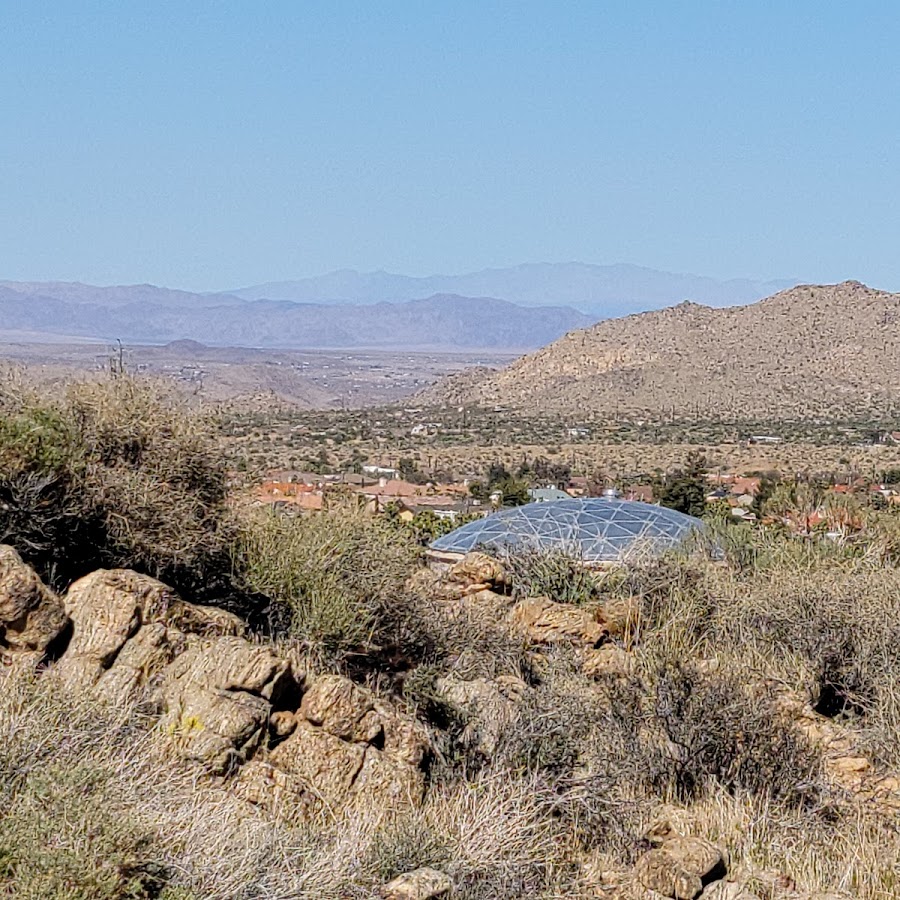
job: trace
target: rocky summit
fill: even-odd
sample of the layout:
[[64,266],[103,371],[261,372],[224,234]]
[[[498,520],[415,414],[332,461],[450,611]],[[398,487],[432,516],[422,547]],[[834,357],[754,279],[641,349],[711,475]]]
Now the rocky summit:
[[750,305],[719,309],[688,302],[662,310],[605,321],[584,330],[575,331],[500,370],[462,373],[449,377],[418,396],[422,403],[457,405],[472,403],[509,408],[525,413],[561,412],[568,415],[740,421],[856,418],[893,415],[900,405],[900,295],[876,290],[856,281],[830,285],[801,285]]

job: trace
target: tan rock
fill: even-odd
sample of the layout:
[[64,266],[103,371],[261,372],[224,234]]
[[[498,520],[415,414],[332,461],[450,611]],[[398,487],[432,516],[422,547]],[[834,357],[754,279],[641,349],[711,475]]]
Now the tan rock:
[[383,896],[388,900],[431,900],[448,895],[452,889],[452,881],[444,872],[428,867],[424,867],[395,878],[384,887]]
[[270,718],[270,725],[274,734],[279,737],[285,737],[294,731],[298,723],[298,718],[296,714],[288,711],[277,711],[272,714]]
[[[137,634],[126,642],[109,669],[103,670],[95,684],[95,692],[109,702],[115,703],[133,700],[152,675],[162,670],[185,647],[183,635],[172,633],[161,622],[143,626]],[[83,668],[82,672],[89,678],[90,668]]]
[[700,838],[676,836],[667,840],[659,847],[649,851],[640,858],[635,867],[635,881],[643,887],[676,900],[693,900],[700,895],[706,884],[724,876],[725,872],[724,860],[721,851],[712,843]]
[[451,567],[447,575],[447,580],[453,583],[468,585],[480,585],[480,589],[485,589],[492,586],[505,586],[508,582],[508,577],[501,563],[495,559],[481,552],[471,552]]
[[65,609],[72,622],[72,637],[64,656],[56,668],[63,677],[88,685],[95,684],[105,670],[110,668],[127,641],[134,636],[143,624],[164,621],[170,605],[178,599],[173,590],[155,579],[129,570],[98,570],[75,582],[64,597]]
[[537,644],[549,644],[561,642],[569,642],[591,646],[597,646],[608,638],[608,633],[605,627],[597,621],[589,611],[571,604],[556,603],[545,597],[526,599],[516,604],[509,613],[510,624],[530,641]]
[[615,677],[624,677],[630,675],[634,669],[634,660],[632,655],[616,644],[607,643],[595,648],[587,648],[582,655],[582,670],[585,675],[592,678]]
[[316,679],[304,695],[300,709],[301,715],[314,725],[320,726],[329,733],[345,740],[361,742],[371,742],[381,734],[382,722],[374,710],[375,697],[371,692],[347,679],[336,675],[323,675]]
[[162,723],[180,753],[187,758],[201,763],[213,772],[224,773],[245,762],[258,745],[266,731],[272,711],[271,699],[282,696],[294,688],[290,664],[273,653],[271,649],[234,637],[222,637],[209,640],[194,638],[192,644],[165,669],[158,693],[159,703],[164,713]]
[[635,634],[640,618],[640,604],[636,597],[610,599],[604,603],[599,615],[599,619],[603,624],[611,637],[628,640]]
[[331,810],[353,804],[387,810],[419,805],[424,795],[424,774],[420,766],[431,745],[425,728],[364,688],[338,676],[326,675],[315,680],[303,698],[294,730],[269,753],[267,762],[294,776],[308,793]]
[[391,812],[419,806],[424,798],[425,789],[424,774],[418,767],[405,762],[387,752],[368,745],[365,750],[364,760],[352,790],[352,802],[366,809],[380,809]]
[[336,810],[348,801],[364,761],[368,745],[345,741],[306,722],[301,722],[290,736],[272,750],[267,759],[271,765],[295,777],[305,790],[330,810]]
[[24,563],[17,551],[9,545],[0,545],[0,646],[5,646],[14,651],[30,652],[37,651],[43,652],[68,624],[68,619],[62,602],[41,580],[34,570]]
[[166,620],[168,625],[182,632],[210,637],[217,636],[226,636],[245,637],[248,631],[247,623],[239,617],[219,608],[194,604],[177,599],[170,606]]
[[744,886],[736,882],[716,881],[704,889],[701,895],[702,900],[762,900],[757,894],[747,891]]
[[430,741],[425,728],[409,717],[401,715],[388,704],[378,699],[371,691],[337,675],[324,675],[314,680],[303,697],[299,713],[306,720],[338,738],[348,741],[379,744],[387,754],[413,766],[419,765],[430,748]]
[[495,752],[501,733],[517,716],[522,698],[527,688],[525,682],[518,678],[505,676],[492,680],[482,678],[466,681],[452,674],[438,679],[435,684],[436,693],[441,700],[449,705],[466,723],[461,737],[462,743],[489,758]]
[[503,610],[509,607],[511,599],[508,595],[498,593],[488,588],[484,588],[467,594],[466,598],[469,603],[483,607],[487,610],[496,611]]
[[254,758],[242,766],[232,785],[235,794],[253,805],[261,807],[274,816],[291,821],[302,821],[312,815],[317,808],[317,800],[309,792],[302,779],[295,775],[264,761]]

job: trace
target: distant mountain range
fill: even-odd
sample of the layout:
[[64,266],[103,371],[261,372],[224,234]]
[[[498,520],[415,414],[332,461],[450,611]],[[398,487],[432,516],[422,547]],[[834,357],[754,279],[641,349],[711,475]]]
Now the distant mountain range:
[[452,375],[421,393],[417,399],[424,404],[477,404],[503,407],[527,413],[560,412],[576,420],[592,416],[646,418],[659,421],[670,417],[743,421],[861,418],[883,421],[900,416],[900,294],[878,291],[853,281],[839,284],[797,286],[755,304],[727,309],[715,309],[693,303],[602,322],[570,334],[500,370],[475,369]]
[[687,298],[719,307],[755,301],[789,283],[724,280],[668,273],[627,265],[600,266],[569,263],[525,265],[452,276],[410,277],[382,272],[364,273],[347,270],[298,281],[265,284],[222,293],[194,293],[144,284],[99,287],[80,283],[0,281],[0,332],[38,338],[41,334],[156,344],[188,338],[209,345],[291,349],[310,348],[375,348],[443,350],[480,349],[527,350],[549,343],[567,332],[613,316],[661,307]]
[[350,269],[340,270],[321,276],[293,281],[275,282],[230,291],[230,295],[249,300],[263,299],[331,303],[340,302],[364,304],[420,298],[442,293],[470,296],[498,297],[525,306],[571,306],[598,318],[606,318],[659,308],[687,299],[713,306],[724,306],[749,303],[795,285],[797,280],[756,281],[747,279],[721,280],[699,276],[664,272],[628,264],[596,265],[577,263],[537,263],[505,268],[494,268],[466,274],[412,277],[382,272],[361,273]]
[[450,350],[481,348],[517,350],[538,347],[575,328],[590,324],[594,319],[569,307],[526,308],[495,298],[440,295],[418,300],[368,305],[329,305],[267,300],[249,301],[229,295],[203,295],[158,288],[148,285],[102,288],[79,284],[1,282],[0,287],[0,332],[64,335],[149,344],[188,339],[208,345],[289,349],[306,348],[364,348]]

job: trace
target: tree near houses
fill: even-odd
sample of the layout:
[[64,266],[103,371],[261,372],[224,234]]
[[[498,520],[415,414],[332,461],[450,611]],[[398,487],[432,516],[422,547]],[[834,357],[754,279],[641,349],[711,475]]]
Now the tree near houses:
[[705,477],[707,461],[704,455],[698,452],[693,452],[688,455],[684,468],[674,473],[663,481],[660,492],[660,504],[664,506],[689,515],[700,517],[706,510],[706,501],[707,485]]

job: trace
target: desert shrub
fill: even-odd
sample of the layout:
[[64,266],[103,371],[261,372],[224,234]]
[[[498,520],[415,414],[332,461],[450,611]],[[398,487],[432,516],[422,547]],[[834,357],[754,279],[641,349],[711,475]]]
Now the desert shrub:
[[405,583],[414,570],[419,552],[411,536],[400,532],[384,520],[367,514],[351,503],[321,514],[292,516],[268,511],[244,523],[234,553],[235,568],[244,586],[270,599],[271,619],[277,630],[288,630],[319,661],[341,661],[352,654],[375,652],[386,621],[380,614],[389,609],[405,592]]
[[216,448],[211,420],[189,413],[175,395],[150,381],[123,376],[76,384],[57,392],[33,390],[10,379],[0,389],[0,540],[10,543],[57,588],[99,566],[135,567],[190,592],[201,591],[228,569],[225,518],[226,470]]
[[38,679],[33,675],[11,672],[0,677],[0,782],[3,791],[0,806],[0,895],[29,900],[130,900],[157,897],[169,876],[155,828],[140,817],[133,801],[134,788],[151,773],[159,775],[152,762],[134,753],[146,749],[147,730],[133,709],[108,709],[81,695],[68,695],[50,678]]
[[137,900],[158,896],[166,874],[152,835],[137,824],[129,811],[120,809],[109,773],[86,765],[67,766],[51,765],[37,770],[15,791],[10,804],[0,815],[0,895],[14,896],[20,900]]
[[731,793],[746,793],[769,796],[780,801],[803,801],[803,786],[815,784],[820,760],[792,722],[778,712],[774,695],[763,686],[747,687],[737,673],[726,670],[705,672],[697,666],[675,661],[662,665],[656,675],[652,698],[652,725],[656,732],[645,776],[647,782],[663,795],[673,795],[683,800],[697,798],[718,785]]
[[562,652],[548,659],[542,682],[527,692],[519,716],[505,729],[493,764],[499,768],[542,778],[555,795],[555,812],[572,838],[585,847],[612,852],[621,859],[631,862],[642,849],[641,828],[654,808],[664,802],[693,803],[720,791],[763,797],[782,804],[801,804],[816,797],[820,760],[792,724],[777,711],[776,697],[763,687],[746,687],[743,672],[687,664],[652,654],[632,677],[605,679],[600,689],[587,684],[579,673],[575,656]]
[[234,567],[242,587],[267,599],[272,628],[298,641],[313,667],[337,667],[349,674],[362,677],[377,673],[388,679],[389,687],[400,689],[408,673],[418,667],[455,671],[463,677],[490,677],[521,672],[525,647],[494,615],[476,608],[455,609],[437,599],[430,586],[418,587],[409,580],[418,569],[421,552],[411,532],[396,529],[388,520],[369,515],[351,502],[313,516],[292,516],[267,511],[245,521],[234,552]]
[[597,579],[577,556],[561,551],[533,549],[518,549],[501,554],[503,565],[512,578],[514,595],[518,598],[545,596],[556,602],[579,604],[595,602],[599,593]]

